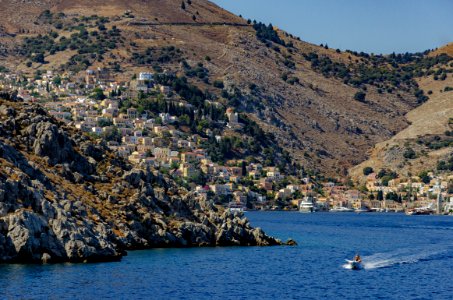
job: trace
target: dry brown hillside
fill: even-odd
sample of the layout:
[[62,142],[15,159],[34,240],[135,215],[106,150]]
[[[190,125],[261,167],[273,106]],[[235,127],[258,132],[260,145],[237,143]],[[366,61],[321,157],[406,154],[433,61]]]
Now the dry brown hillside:
[[[0,42],[9,46],[5,63],[12,71],[17,69],[31,73],[38,69],[58,69],[75,55],[75,51],[66,50],[52,54],[45,52],[47,64],[34,63],[30,68],[26,67],[27,59],[20,55],[23,38],[50,31],[57,31],[60,36],[71,37],[69,32],[42,21],[43,10],[49,9],[53,15],[64,12],[63,23],[86,16],[96,15],[109,17],[108,29],[115,27],[121,30],[121,38],[116,47],[103,56],[103,61],[93,61],[94,66],[108,66],[115,62],[121,64],[121,71],[116,74],[119,79],[129,79],[134,72],[152,68],[149,64],[140,64],[130,59],[136,53],[142,53],[147,48],[159,49],[168,46],[174,46],[182,51],[180,59],[166,63],[163,67],[184,75],[180,62],[183,58],[191,67],[201,63],[209,72],[209,82],[191,78],[191,82],[214,95],[217,100],[222,100],[222,92],[211,84],[216,80],[223,80],[226,92],[231,94],[239,92],[236,105],[249,113],[266,130],[275,134],[278,141],[298,160],[309,167],[334,176],[344,174],[348,168],[367,159],[367,151],[377,143],[387,140],[410,124],[404,116],[418,105],[413,93],[414,86],[405,87],[399,83],[392,88],[384,82],[377,84],[350,84],[334,75],[341,66],[359,73],[361,69],[373,68],[373,62],[368,58],[313,45],[299,40],[284,32],[278,31],[286,46],[275,43],[265,43],[257,39],[255,29],[243,19],[228,12],[205,0],[195,0],[183,10],[180,1],[167,0],[61,1],[0,1],[0,24],[9,35],[0,36]],[[358,86],[366,93],[366,101],[356,101],[353,96],[359,91]],[[320,63],[319,67],[315,66],[309,55],[318,55]]]
[[[446,136],[445,133],[451,131],[453,128],[452,120],[453,116],[453,91],[446,91],[445,87],[453,87],[453,76],[450,75],[445,81],[434,80],[432,76],[419,79],[419,85],[423,89],[430,95],[430,100],[422,105],[413,110],[406,115],[407,118],[412,124],[387,141],[377,144],[372,151],[369,159],[355,167],[351,169],[351,175],[356,179],[363,179],[362,169],[366,167],[371,167],[376,171],[383,169],[390,169],[397,172],[399,175],[406,176],[410,174],[418,174],[423,171],[436,170],[437,163],[442,160],[445,161],[453,154],[453,148],[447,144],[440,146],[442,142],[451,140],[451,136]],[[415,158],[405,158],[404,154],[408,149],[413,149],[415,152]]]
[[443,53],[447,54],[451,56],[453,56],[453,43],[450,43],[444,46],[439,48],[430,54],[433,55],[438,55]]

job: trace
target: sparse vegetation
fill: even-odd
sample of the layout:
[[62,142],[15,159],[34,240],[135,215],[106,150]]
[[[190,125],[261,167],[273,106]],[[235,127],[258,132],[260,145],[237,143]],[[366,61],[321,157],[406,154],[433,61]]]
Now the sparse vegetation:
[[[320,56],[313,52],[304,55],[307,61],[310,61],[312,68],[319,71],[326,77],[336,77],[343,80],[347,84],[357,87],[361,87],[367,84],[377,86],[381,94],[384,90],[392,94],[394,87],[408,92],[412,91],[416,98],[418,103],[426,102],[428,98],[418,86],[414,79],[416,77],[426,76],[432,74],[435,66],[448,64],[453,58],[445,54],[440,55],[433,57],[426,56],[425,53],[405,54],[392,54],[388,56],[378,55],[370,55],[362,52],[360,53],[349,51],[347,52],[363,58],[355,64],[347,64],[340,62],[335,62],[329,57],[324,55]],[[440,73],[434,76],[440,76],[444,79],[447,71],[441,69]]]
[[[73,55],[64,67],[70,70],[77,71],[85,69],[95,61],[103,61],[105,54],[110,51],[116,48],[118,44],[122,42],[121,33],[119,29],[114,26],[108,31],[104,24],[108,21],[95,17],[85,19],[83,21],[98,24],[98,30],[93,29],[87,30],[94,26],[83,23],[76,25],[70,26],[65,30],[72,32],[69,39],[64,36],[60,37],[58,33],[53,31],[45,35],[39,35],[35,37],[25,38],[23,45],[18,51],[20,53],[31,61],[42,64],[46,63],[46,56],[69,50],[77,51],[77,54]],[[54,16],[50,19],[49,14],[45,12],[41,17],[50,22],[54,22]]]
[[182,56],[182,52],[180,49],[173,46],[166,46],[168,47],[154,48],[148,48],[142,53],[135,52],[132,54],[131,61],[136,64],[141,65],[147,65],[151,66],[157,64],[164,64],[179,61]]
[[446,161],[442,160],[438,162],[437,166],[437,170],[442,171],[453,171],[453,155]]

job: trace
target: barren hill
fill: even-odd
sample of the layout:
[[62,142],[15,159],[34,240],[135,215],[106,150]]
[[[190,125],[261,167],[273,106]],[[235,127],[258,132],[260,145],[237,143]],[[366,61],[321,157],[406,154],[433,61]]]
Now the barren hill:
[[433,52],[430,54],[432,55],[447,54],[451,56],[453,56],[453,43],[450,43],[446,45],[437,49]]
[[[4,45],[8,45],[6,66],[13,70],[19,69],[29,73],[49,69],[84,68],[89,65],[111,67],[118,63],[117,78],[127,80],[138,70],[149,70],[156,64],[181,76],[188,74],[187,65],[193,69],[201,63],[208,78],[189,77],[189,81],[206,91],[216,100],[236,107],[249,114],[267,131],[273,133],[279,143],[304,165],[330,175],[345,174],[348,168],[366,159],[367,151],[377,143],[387,140],[410,124],[405,115],[421,103],[414,95],[416,87],[410,76],[406,78],[399,65],[401,59],[397,57],[392,60],[355,53],[342,52],[306,43],[286,33],[267,27],[255,26],[205,0],[193,0],[183,8],[180,1],[163,0],[133,1],[120,0],[107,1],[10,1],[0,2],[0,23],[11,36],[6,35],[0,38]],[[105,22],[106,29],[120,32],[118,37],[105,36],[109,46],[94,44],[104,54],[91,58],[78,45],[62,48],[62,37],[70,38],[83,25],[87,32],[95,31],[100,22]],[[41,49],[44,60],[36,59],[36,46],[50,40],[59,47]],[[44,34],[51,31],[56,32],[56,37],[37,37],[38,33]],[[143,58],[147,49],[151,49],[150,62]],[[174,47],[181,52],[167,54],[168,47]],[[224,86],[223,91],[212,84],[220,80]],[[30,42],[24,46],[23,42],[27,37]],[[97,42],[93,39],[87,47]]]
[[[418,79],[420,87],[430,94],[430,99],[424,104],[409,112],[406,117],[412,124],[387,141],[377,144],[371,153],[370,158],[357,166],[351,169],[351,175],[357,179],[363,177],[362,170],[366,167],[371,167],[376,171],[383,169],[389,169],[395,171],[399,174],[405,176],[412,174],[416,175],[423,171],[432,170],[436,170],[439,161],[447,161],[453,154],[452,139],[449,132],[453,129],[452,119],[453,117],[453,92],[447,89],[453,86],[453,76],[449,75],[445,80],[434,80],[432,76]],[[415,153],[413,157],[407,155],[409,149],[413,149]]]

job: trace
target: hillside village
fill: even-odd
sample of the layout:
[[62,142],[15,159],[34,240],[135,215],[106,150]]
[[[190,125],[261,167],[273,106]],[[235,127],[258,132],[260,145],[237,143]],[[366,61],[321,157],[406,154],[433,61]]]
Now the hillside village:
[[[234,108],[206,100],[205,106],[219,112],[215,121],[216,128],[202,127],[198,134],[190,130],[192,115],[200,114],[193,106],[173,92],[171,87],[156,83],[155,78],[158,74],[151,71],[143,71],[136,75],[128,82],[116,82],[108,69],[97,68],[76,74],[68,73],[61,74],[51,71],[36,74],[34,78],[28,78],[23,75],[6,72],[0,73],[0,89],[6,91],[16,91],[18,97],[27,102],[39,102],[48,110],[49,114],[69,126],[82,131],[95,139],[103,140],[113,152],[132,163],[143,167],[150,165],[169,175],[182,185],[205,198],[214,198],[218,204],[243,209],[297,209],[303,198],[314,197],[317,207],[322,210],[343,207],[359,210],[402,212],[422,207],[432,208],[438,199],[443,199],[441,213],[453,212],[453,175],[449,173],[436,174],[431,172],[405,179],[398,178],[397,174],[386,174],[385,169],[377,173],[371,170],[366,172],[366,185],[354,187],[353,183],[345,179],[324,179],[301,172],[287,174],[277,166],[257,160],[239,158],[213,161],[207,148],[220,148],[222,141],[233,135],[241,135],[244,126]],[[159,104],[153,111],[140,109],[131,104],[130,99],[143,97],[149,94]],[[188,114],[173,115],[170,108],[182,110]],[[207,117],[205,112],[201,112],[201,120]]]

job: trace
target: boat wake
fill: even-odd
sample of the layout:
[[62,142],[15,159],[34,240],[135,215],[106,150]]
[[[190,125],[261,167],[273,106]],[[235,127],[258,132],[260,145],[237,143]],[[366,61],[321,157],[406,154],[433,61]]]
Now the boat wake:
[[[449,249],[443,249],[435,248],[426,247],[420,248],[400,249],[392,252],[378,253],[368,256],[362,256],[363,266],[364,269],[369,270],[390,267],[396,265],[417,263],[418,262],[431,259],[444,253],[448,253]],[[351,267],[349,264],[345,264],[342,268],[351,269]]]

